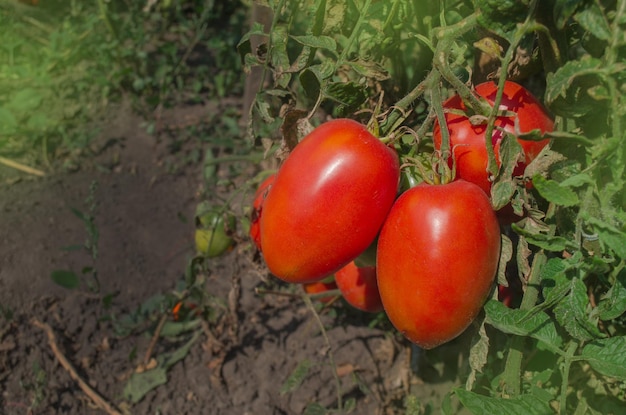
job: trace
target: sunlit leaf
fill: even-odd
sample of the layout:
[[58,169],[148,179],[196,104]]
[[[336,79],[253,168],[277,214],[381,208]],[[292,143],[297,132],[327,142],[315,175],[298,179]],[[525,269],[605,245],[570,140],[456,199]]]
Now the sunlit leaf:
[[576,193],[567,187],[561,186],[558,182],[544,178],[541,174],[536,174],[532,179],[533,185],[543,198],[550,202],[554,203],[554,204],[566,207],[573,206],[580,202]]
[[486,322],[501,331],[505,333],[532,337],[543,342],[553,350],[559,350],[561,343],[561,339],[557,331],[554,323],[546,313],[542,311],[524,311],[517,309],[510,309],[500,302],[495,300],[490,300],[485,304]]
[[585,9],[575,14],[574,18],[581,26],[585,30],[591,33],[600,40],[608,41],[611,37],[611,29],[600,8],[597,4],[591,2]]

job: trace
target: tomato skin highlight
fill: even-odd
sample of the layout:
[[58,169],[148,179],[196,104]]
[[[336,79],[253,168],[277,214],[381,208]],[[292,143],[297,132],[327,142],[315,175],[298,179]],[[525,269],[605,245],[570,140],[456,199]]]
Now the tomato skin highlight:
[[280,168],[270,192],[265,200],[261,220],[261,242],[265,261],[270,271],[277,277],[285,281],[295,283],[315,282],[333,273],[354,259],[372,243],[396,197],[399,180],[399,161],[396,153],[371,134],[364,126],[355,121],[347,119],[337,119],[323,124],[315,129],[296,146]]
[[381,299],[378,290],[376,271],[376,266],[369,266],[359,267],[352,261],[335,273],[335,282],[345,300],[352,306],[360,310],[367,312],[378,312],[383,310]]
[[419,184],[403,193],[394,204],[382,229],[378,240],[377,261],[378,286],[384,309],[393,325],[407,338],[424,349],[430,349],[454,339],[464,331],[479,313],[493,286],[500,254],[500,231],[498,221],[484,192],[474,184],[461,180],[442,185]]
[[258,250],[261,251],[262,249],[261,241],[260,220],[265,199],[275,179],[275,174],[272,174],[263,180],[257,189],[254,196],[250,221],[249,235]]
[[[485,140],[486,125],[479,125],[473,126],[467,116],[446,112],[445,117],[450,137],[450,148],[454,150],[457,178],[471,182],[479,186],[489,195],[491,188],[491,184],[487,170],[488,157]],[[540,102],[535,99],[523,86],[511,81],[506,81],[503,92],[500,108],[517,113],[519,131],[526,133],[538,128],[543,133],[553,131],[554,123]],[[513,175],[522,175],[526,165],[531,162],[548,143],[549,139],[538,141],[518,140],[525,154],[525,161],[518,163]],[[491,81],[476,85],[476,93],[485,98],[493,105],[497,92],[497,84]],[[498,116],[494,126],[502,128],[508,132],[515,134],[515,116]],[[444,109],[450,109],[466,111],[466,107],[458,94],[446,100],[443,104]],[[499,151],[500,143],[503,137],[503,133],[494,128],[492,140],[498,164],[500,164]],[[442,133],[438,122],[436,120],[433,131],[433,139],[436,150],[441,148]]]

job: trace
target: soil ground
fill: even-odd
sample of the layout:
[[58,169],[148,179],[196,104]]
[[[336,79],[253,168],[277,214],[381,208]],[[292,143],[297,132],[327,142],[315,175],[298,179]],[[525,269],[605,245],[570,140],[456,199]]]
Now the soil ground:
[[[447,355],[458,360],[458,345],[467,341],[462,338],[432,354],[418,353],[384,324],[369,328],[373,316],[358,313],[339,301],[319,312],[328,336],[338,378],[329,362],[329,350],[314,315],[300,298],[256,293],[257,287],[283,287],[266,274],[246,241],[241,241],[234,250],[208,264],[205,289],[222,304],[235,300],[219,323],[202,321],[198,328],[175,337],[159,337],[152,341],[160,315],[171,321],[168,310],[149,314],[144,325],[121,334],[119,321],[137,314],[138,307],[177,289],[193,252],[194,209],[200,200],[201,174],[199,163],[182,163],[174,170],[170,167],[182,158],[180,152],[174,154],[167,140],[146,133],[141,118],[122,106],[105,125],[94,145],[95,153],[74,172],[57,172],[38,179],[0,165],[0,408],[0,414],[97,414],[101,413],[238,415],[301,414],[311,403],[337,407],[336,378],[341,382],[342,401],[356,414],[403,414],[403,401],[409,390],[425,404],[432,401],[435,410],[459,375],[441,370]],[[68,290],[52,282],[50,275],[53,270],[72,270],[79,274],[87,266],[97,270],[100,287],[96,294],[86,289],[91,278],[87,272],[80,289]],[[83,243],[88,235],[84,224],[71,210],[87,211],[90,197],[98,204],[94,214],[99,237],[95,262],[88,249],[66,249]],[[176,108],[164,113],[163,120],[193,119],[224,108],[219,105]],[[129,381],[137,374],[154,369],[155,364],[168,370],[152,371],[165,377],[136,377],[161,385],[147,388],[147,393],[124,394]],[[302,362],[311,362],[300,386],[284,392],[290,376]],[[76,375],[59,362],[64,357]],[[96,393],[103,399],[99,407],[93,402]],[[79,382],[91,387],[91,395]]]

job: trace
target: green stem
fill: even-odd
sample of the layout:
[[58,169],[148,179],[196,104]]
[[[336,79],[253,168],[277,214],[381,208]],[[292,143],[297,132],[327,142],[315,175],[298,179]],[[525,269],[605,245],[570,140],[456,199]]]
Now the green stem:
[[411,106],[419,97],[423,95],[426,89],[431,86],[432,82],[431,78],[435,76],[432,70],[425,80],[421,82],[411,91],[394,105],[392,110],[387,118],[380,124],[380,133],[382,137],[388,134],[396,127],[398,123],[404,120]]
[[[521,392],[521,369],[523,354],[523,348],[526,337],[516,336],[512,340],[511,347],[508,354],[503,375],[504,393],[509,396],[514,397],[518,396]],[[530,310],[536,303],[539,295],[540,275],[540,271],[547,261],[546,255],[542,250],[536,254],[533,263],[527,285],[520,306],[520,310]]]
[[559,414],[566,414],[567,398],[568,381],[570,369],[570,367],[574,359],[574,354],[578,346],[575,342],[571,342],[567,349],[563,364],[562,377],[561,391],[559,407]]

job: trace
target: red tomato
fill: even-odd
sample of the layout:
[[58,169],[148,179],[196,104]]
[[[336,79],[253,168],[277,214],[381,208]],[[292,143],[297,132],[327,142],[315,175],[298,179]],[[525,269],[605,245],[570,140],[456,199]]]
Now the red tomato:
[[255,194],[252,207],[251,219],[249,234],[251,238],[258,250],[261,250],[261,243],[260,220],[262,210],[265,199],[275,179],[275,174],[272,174],[265,179],[259,186]]
[[488,198],[475,184],[461,180],[443,185],[433,185],[421,184],[408,190],[400,196],[392,208],[378,238],[377,263],[378,285],[384,309],[393,325],[410,340],[425,349],[430,349],[449,341],[461,334],[469,325],[480,311],[493,285],[500,254],[500,234],[499,225]]
[[383,310],[376,277],[376,266],[359,267],[352,261],[335,273],[335,278],[336,284],[346,301],[354,307],[360,310],[368,312],[378,312]]
[[[303,288],[307,294],[314,294],[321,293],[332,290],[336,290],[338,287],[334,280],[326,281],[324,280],[311,283],[307,283],[303,284]],[[333,300],[336,296],[325,296],[317,298],[319,302],[327,303]]]
[[375,238],[396,197],[399,180],[399,161],[396,153],[371,134],[363,125],[348,119],[338,119],[321,125],[301,141],[295,148],[278,171],[274,184],[265,201],[261,218],[261,240],[265,262],[272,273],[287,282],[301,283],[317,281],[335,272],[354,259],[370,245]]
[[[448,112],[445,117],[450,137],[450,148],[454,148],[454,158],[456,162],[457,178],[471,182],[479,186],[489,195],[491,187],[487,166],[488,158],[485,140],[486,125],[472,125],[467,116]],[[516,113],[520,133],[526,133],[538,128],[542,132],[553,131],[553,121],[540,103],[522,86],[510,81],[506,81],[500,106],[501,109]],[[526,165],[531,162],[548,143],[548,139],[540,141],[518,140],[525,154],[525,162],[519,162],[513,174],[518,175],[523,174]],[[497,85],[493,82],[486,82],[476,86],[476,93],[485,98],[493,105],[497,91]],[[501,116],[496,119],[495,126],[515,134],[515,116]],[[443,103],[444,109],[465,111],[466,108],[459,95],[455,95]],[[499,149],[503,134],[500,130],[494,129],[492,140],[498,163],[500,163],[499,156]],[[433,132],[434,147],[439,150],[441,146],[441,131],[439,125],[436,121]]]

